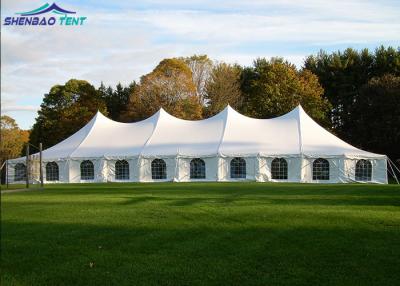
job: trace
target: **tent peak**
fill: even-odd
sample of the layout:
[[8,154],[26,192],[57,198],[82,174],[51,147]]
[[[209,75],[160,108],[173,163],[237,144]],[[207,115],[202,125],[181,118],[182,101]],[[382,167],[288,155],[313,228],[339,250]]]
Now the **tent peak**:
[[227,104],[225,108],[220,112],[225,113],[225,112],[230,113],[237,113],[241,114],[231,106],[229,105],[231,104]]

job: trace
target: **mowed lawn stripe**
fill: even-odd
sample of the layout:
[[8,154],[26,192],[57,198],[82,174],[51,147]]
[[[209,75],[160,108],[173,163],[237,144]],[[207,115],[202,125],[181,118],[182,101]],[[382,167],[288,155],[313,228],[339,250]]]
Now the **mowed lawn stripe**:
[[400,255],[400,187],[395,185],[331,185],[244,183],[171,183],[149,184],[130,183],[124,184],[111,183],[107,184],[91,184],[49,185],[42,191],[2,194],[1,285],[396,285],[400,279],[399,267]]

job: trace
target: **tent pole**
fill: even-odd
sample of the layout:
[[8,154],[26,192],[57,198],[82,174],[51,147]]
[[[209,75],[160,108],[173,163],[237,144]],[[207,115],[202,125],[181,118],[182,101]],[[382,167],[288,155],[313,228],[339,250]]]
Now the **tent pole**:
[[399,184],[400,184],[397,177],[395,172],[392,167],[392,163],[390,162],[392,162],[389,157],[388,160],[389,166],[392,171],[394,177],[398,185]]
[[26,147],[26,188],[29,188],[29,142]]
[[394,177],[396,181],[397,181],[395,177],[395,174],[391,172],[393,171],[389,170],[392,168],[388,168],[387,171],[389,175],[393,176],[393,179]]
[[40,166],[39,164],[40,180],[41,187],[42,189],[44,185],[43,178],[43,172],[42,155],[42,144],[40,141],[39,146],[39,162]]
[[388,158],[394,167],[396,171],[397,170],[400,174],[400,169],[398,168],[397,167],[395,163],[396,162],[394,162],[389,158]]
[[8,190],[9,186],[8,173],[8,155],[6,158],[5,172],[6,170],[6,187]]

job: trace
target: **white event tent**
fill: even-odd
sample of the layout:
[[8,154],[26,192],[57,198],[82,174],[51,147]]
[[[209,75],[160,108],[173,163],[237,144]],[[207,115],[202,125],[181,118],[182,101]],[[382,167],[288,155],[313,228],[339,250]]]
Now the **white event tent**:
[[[208,119],[193,121],[178,119],[161,109],[152,116],[142,121],[133,123],[122,123],[111,120],[98,112],[90,122],[70,137],[43,152],[44,179],[49,183],[66,182],[74,183],[87,182],[131,181],[147,182],[162,181],[226,181],[249,180],[263,182],[270,181],[318,183],[361,182],[387,183],[387,157],[358,149],[348,144],[324,129],[308,116],[301,106],[282,116],[270,119],[253,119],[240,114],[228,106],[218,114]],[[26,179],[25,157],[8,161],[8,176],[14,183]]]

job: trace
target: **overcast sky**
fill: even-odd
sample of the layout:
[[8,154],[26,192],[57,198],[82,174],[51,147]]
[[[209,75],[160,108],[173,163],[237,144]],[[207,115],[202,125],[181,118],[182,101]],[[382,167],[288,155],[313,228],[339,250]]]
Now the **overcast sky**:
[[[106,85],[127,84],[152,70],[162,58],[206,53],[210,58],[249,66],[256,57],[282,56],[300,67],[306,55],[317,53],[321,49],[332,51],[349,47],[360,49],[366,47],[373,50],[380,45],[399,47],[400,43],[400,1],[353,0],[337,1],[302,0],[292,1],[287,0],[219,1],[214,0],[126,1],[104,1],[100,0],[76,1],[56,1],[60,7],[77,12],[77,15],[88,17],[84,26],[53,26],[49,27],[1,26],[1,93],[2,113],[12,116],[23,129],[31,127],[44,94],[55,84],[63,84],[70,78],[86,79],[97,87],[102,80]],[[1,20],[3,25],[5,16],[15,16],[16,12],[30,11],[43,5],[47,1],[25,0],[6,0],[2,2]]]

